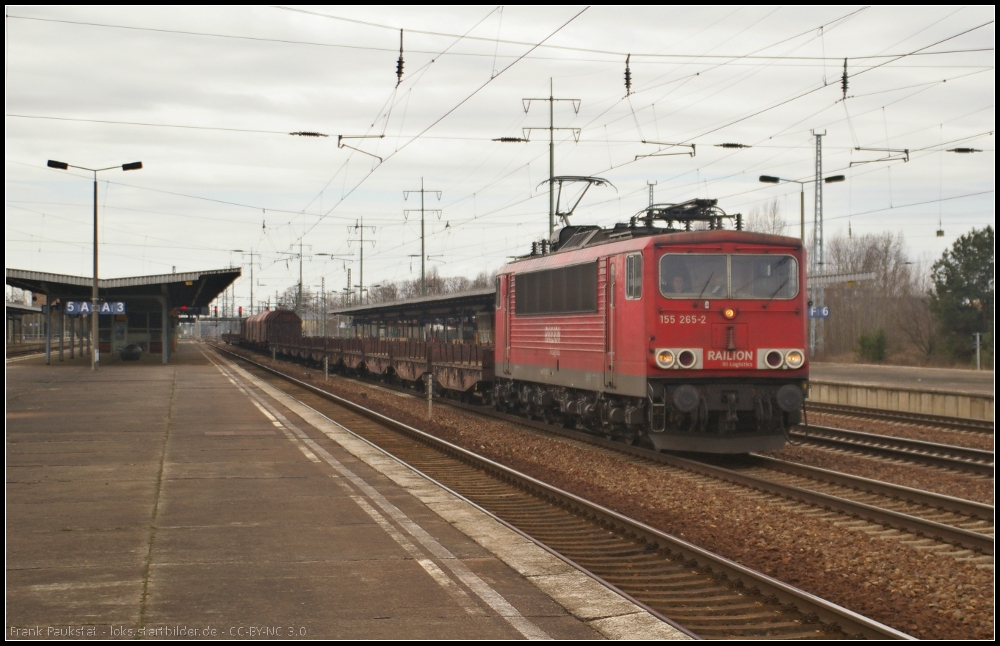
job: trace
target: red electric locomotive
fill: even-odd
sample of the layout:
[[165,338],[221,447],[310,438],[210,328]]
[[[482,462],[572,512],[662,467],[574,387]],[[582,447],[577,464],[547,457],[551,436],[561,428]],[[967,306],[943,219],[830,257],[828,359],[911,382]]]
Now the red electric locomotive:
[[[676,205],[658,205],[609,230],[594,226],[566,226],[528,255],[505,266],[498,275],[495,319],[496,363],[493,395],[495,406],[570,426],[580,425],[593,432],[666,450],[730,453],[782,449],[788,428],[800,421],[808,375],[806,348],[807,312],[803,244],[796,238],[744,232],[741,217],[724,215],[713,200],[699,199]],[[724,219],[735,219],[734,229],[723,229]],[[707,230],[691,230],[696,222],[707,223]]]

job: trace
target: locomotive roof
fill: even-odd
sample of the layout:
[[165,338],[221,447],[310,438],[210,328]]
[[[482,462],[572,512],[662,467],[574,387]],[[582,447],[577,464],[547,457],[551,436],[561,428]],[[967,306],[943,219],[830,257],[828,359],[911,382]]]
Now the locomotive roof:
[[[801,250],[804,245],[799,238],[754,232],[721,229],[677,232],[658,228],[654,232],[644,227],[618,226],[612,229],[602,229],[598,227],[565,227],[557,233],[565,243],[561,246],[547,253],[524,256],[510,262],[500,273],[514,273],[552,264],[568,264],[573,262],[589,260],[610,254],[614,254],[654,247],[682,246],[687,247],[701,245],[708,247],[726,243],[741,243],[747,245]],[[581,245],[564,244],[576,236],[589,231],[595,232]],[[567,234],[562,233],[566,229],[577,229]]]

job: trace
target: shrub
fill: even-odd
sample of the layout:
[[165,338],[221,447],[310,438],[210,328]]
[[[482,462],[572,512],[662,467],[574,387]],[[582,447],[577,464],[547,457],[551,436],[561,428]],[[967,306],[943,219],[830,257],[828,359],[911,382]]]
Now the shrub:
[[859,356],[862,360],[866,360],[878,362],[884,360],[887,353],[888,339],[886,333],[883,329],[879,328],[876,332],[859,336],[857,343],[857,351]]

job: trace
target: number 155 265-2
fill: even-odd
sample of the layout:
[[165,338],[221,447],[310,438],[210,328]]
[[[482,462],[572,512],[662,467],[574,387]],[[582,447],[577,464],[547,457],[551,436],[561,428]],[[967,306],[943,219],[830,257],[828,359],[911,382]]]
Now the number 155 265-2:
[[685,315],[661,314],[658,321],[662,324],[705,324],[707,321],[707,315]]

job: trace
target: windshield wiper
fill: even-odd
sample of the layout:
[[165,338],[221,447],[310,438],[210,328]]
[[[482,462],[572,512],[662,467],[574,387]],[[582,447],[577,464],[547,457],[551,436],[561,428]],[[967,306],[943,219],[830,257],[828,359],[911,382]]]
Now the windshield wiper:
[[[733,291],[734,296],[736,294],[742,293],[745,289],[751,285],[757,280],[757,276],[751,275],[750,280],[737,289]],[[773,267],[776,271],[776,269],[780,268],[788,262],[790,258],[781,258]],[[770,273],[767,275],[770,276]]]
[[779,286],[772,294],[762,307],[762,309],[766,308],[769,304],[776,296],[778,292],[780,292],[789,281],[792,276],[788,276]]
[[698,300],[702,300],[701,299],[714,276],[714,270],[710,275],[703,288],[700,294],[699,295]]

